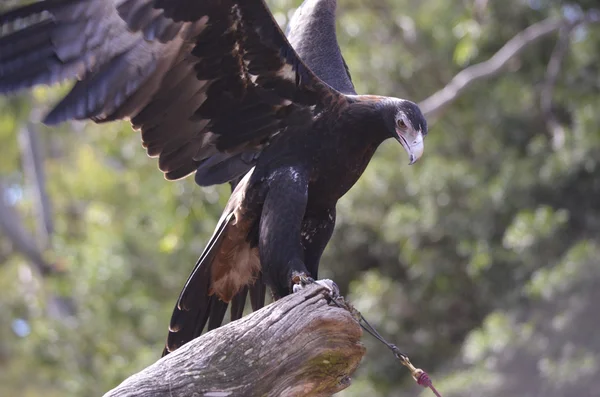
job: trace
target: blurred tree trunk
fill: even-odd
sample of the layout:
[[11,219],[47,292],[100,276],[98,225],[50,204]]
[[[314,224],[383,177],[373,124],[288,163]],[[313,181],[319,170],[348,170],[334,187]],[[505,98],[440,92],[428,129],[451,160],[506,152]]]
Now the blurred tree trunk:
[[[45,258],[45,252],[51,248],[51,236],[53,232],[53,217],[50,199],[47,191],[44,158],[44,154],[37,129],[33,121],[20,128],[18,139],[24,182],[23,189],[33,197],[33,219],[35,227],[34,235],[29,231],[24,221],[16,208],[7,202],[7,186],[0,184],[0,226],[15,248],[28,259],[30,263],[42,276],[53,272],[54,268]],[[34,107],[32,114],[39,113],[39,109]],[[35,103],[33,96],[29,94],[30,102]]]
[[42,252],[37,245],[34,238],[25,228],[22,220],[17,210],[5,201],[8,195],[6,186],[0,183],[0,228],[9,239],[15,248],[17,250],[26,257],[29,262],[43,275],[51,273],[53,266],[45,260]]
[[44,158],[38,132],[33,123],[28,123],[28,125],[22,128],[19,135],[19,141],[21,152],[22,164],[26,182],[34,198],[34,212],[36,231],[36,238],[39,246],[42,251],[50,248],[50,240],[53,229],[52,213],[50,199],[46,187],[46,177],[44,167]]

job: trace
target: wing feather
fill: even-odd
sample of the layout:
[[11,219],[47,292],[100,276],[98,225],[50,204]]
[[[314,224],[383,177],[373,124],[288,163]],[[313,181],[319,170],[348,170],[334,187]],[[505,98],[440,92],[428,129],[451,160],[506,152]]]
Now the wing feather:
[[[7,93],[38,84],[51,84],[71,77],[78,80],[71,91],[47,116],[47,123],[57,123],[70,119],[91,119],[98,122],[129,118],[134,127],[141,130],[142,142],[149,155],[159,157],[159,167],[169,180],[184,177],[212,158],[210,169],[219,172],[218,178],[200,178],[199,183],[237,177],[246,163],[238,160],[245,153],[251,154],[247,169],[251,168],[272,137],[299,123],[308,124],[340,94],[316,77],[293,50],[262,0],[47,0],[0,15],[0,93]],[[220,162],[229,173],[218,169]]]

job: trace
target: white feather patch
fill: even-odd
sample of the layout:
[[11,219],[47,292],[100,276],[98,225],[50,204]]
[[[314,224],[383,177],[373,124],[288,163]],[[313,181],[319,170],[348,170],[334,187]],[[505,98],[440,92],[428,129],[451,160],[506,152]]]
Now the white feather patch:
[[291,65],[287,64],[283,64],[285,65],[278,71],[277,75],[287,80],[294,81],[295,83],[296,77],[296,73]]

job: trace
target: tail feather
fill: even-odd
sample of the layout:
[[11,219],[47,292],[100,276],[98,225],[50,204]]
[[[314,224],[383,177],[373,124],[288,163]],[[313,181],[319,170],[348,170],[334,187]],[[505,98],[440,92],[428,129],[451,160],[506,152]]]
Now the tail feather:
[[[218,252],[218,246],[224,237],[226,228],[235,215],[232,213],[226,217],[221,219],[207,246],[198,260],[179,297],[176,308],[182,310],[188,310],[196,304],[200,298],[210,295],[210,282],[211,280],[210,265]],[[194,288],[199,286],[202,288]]]
[[213,295],[210,308],[210,313],[208,323],[208,332],[221,326],[222,323],[229,305],[228,303],[224,302]]
[[172,316],[164,355],[176,349],[201,333],[209,317],[212,297],[208,295],[210,275],[209,272],[209,266],[205,266],[199,261],[193,274],[196,278],[193,284],[187,283],[197,291],[199,299],[197,299],[194,306],[184,307],[178,303],[175,307]]
[[253,285],[250,286],[249,290],[251,302],[251,306],[253,311],[259,310],[260,308],[264,307],[266,294],[266,285],[262,279],[262,273],[260,273]]
[[234,190],[224,213],[220,220],[214,233],[188,279],[180,295],[172,315],[169,332],[163,356],[201,335],[208,322],[208,331],[221,326],[231,301],[230,317],[233,322],[242,317],[249,292],[253,311],[264,307],[266,287],[263,283],[258,249],[248,242],[248,237],[253,225],[253,221],[245,216],[241,202],[251,174],[247,174]]
[[231,302],[231,307],[230,318],[232,322],[239,319],[243,316],[243,312],[245,307],[246,299],[248,292],[248,287],[244,287],[236,296],[234,296]]
[[[214,296],[210,296],[198,302],[198,306],[191,312],[179,310],[176,305],[173,315],[166,344],[161,357],[165,356],[201,334],[209,318],[212,301],[217,298]],[[177,320],[173,319],[177,316]]]
[[[163,356],[175,350],[184,344],[201,335],[206,325],[208,331],[218,328],[224,320],[230,301],[232,306],[230,314],[232,322],[242,317],[248,292],[250,292],[252,306],[255,311],[264,305],[266,288],[262,281],[260,274],[255,280],[248,272],[253,269],[249,264],[252,259],[248,255],[250,248],[244,240],[237,240],[245,233],[237,228],[240,224],[234,221],[235,216],[233,212],[222,218],[207,247],[196,264],[181,293],[172,315],[166,346],[163,352]],[[241,285],[242,282],[248,283],[253,282],[251,286]],[[232,278],[233,282],[227,282],[228,278]],[[233,254],[229,250],[233,247]]]
[[211,272],[211,264],[218,250],[218,245],[223,238],[227,227],[234,215],[230,215],[221,220],[208,245],[197,262],[182,291],[173,312],[170,323],[166,346],[162,356],[176,349],[201,334],[209,318],[214,301],[217,297],[210,294]]

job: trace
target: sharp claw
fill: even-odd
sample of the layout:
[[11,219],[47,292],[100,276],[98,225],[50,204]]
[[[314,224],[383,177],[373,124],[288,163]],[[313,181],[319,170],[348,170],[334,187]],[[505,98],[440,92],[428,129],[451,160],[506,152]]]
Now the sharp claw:
[[296,293],[302,290],[303,288],[303,286],[299,284],[294,284],[292,288],[293,289],[293,293]]
[[304,274],[299,274],[295,276],[292,278],[293,285],[292,289],[294,293],[304,289],[304,287],[315,282],[312,278]]
[[332,280],[328,279],[321,279],[323,280],[318,280],[314,282],[316,283],[323,286],[329,290],[331,298],[335,299],[336,298],[340,296],[340,292],[339,288],[336,283]]
[[329,290],[330,296],[335,299],[340,296],[340,292],[339,288],[336,283],[329,279],[315,280],[305,275],[298,275],[294,277],[293,282],[294,283],[292,289],[294,293],[300,291],[310,284],[316,283],[324,287]]

